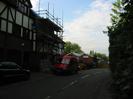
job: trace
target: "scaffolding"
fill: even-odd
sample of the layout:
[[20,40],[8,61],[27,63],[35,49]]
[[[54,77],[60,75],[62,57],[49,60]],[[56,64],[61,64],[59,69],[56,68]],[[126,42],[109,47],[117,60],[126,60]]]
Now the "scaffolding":
[[59,33],[56,33],[60,35],[58,35],[63,41],[63,31],[64,33],[63,28],[64,28],[63,25],[63,10],[62,13],[62,18],[57,18],[59,17],[56,18],[54,14],[55,13],[54,6],[53,7],[53,14],[50,13],[49,10],[50,12],[49,8],[49,4],[48,2],[48,6],[47,10],[43,10],[39,8],[41,8],[41,0],[39,0],[38,9],[39,10],[35,12],[41,17],[45,19],[47,19],[51,21],[61,29]]
[[59,18],[57,18],[53,15],[47,10],[38,10],[40,11],[36,11],[39,16],[45,18],[45,19],[49,19],[50,20],[61,28],[63,29],[63,19]]

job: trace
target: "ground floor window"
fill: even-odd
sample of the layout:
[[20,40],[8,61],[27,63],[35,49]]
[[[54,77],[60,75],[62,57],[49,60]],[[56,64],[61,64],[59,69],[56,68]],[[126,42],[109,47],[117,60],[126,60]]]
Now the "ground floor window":
[[37,42],[33,41],[33,51],[36,51],[36,43]]
[[23,28],[23,38],[26,39],[30,39],[30,33],[29,29],[25,28]]
[[31,30],[30,33],[30,40],[32,40],[32,35],[33,35]]

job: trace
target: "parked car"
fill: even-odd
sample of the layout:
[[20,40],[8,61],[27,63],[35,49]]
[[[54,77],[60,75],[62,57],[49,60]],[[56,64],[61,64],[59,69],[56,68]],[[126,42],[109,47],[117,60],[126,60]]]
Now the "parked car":
[[53,69],[52,67],[52,71],[54,71],[56,73],[77,73],[78,71],[78,61],[75,57],[71,56],[66,56],[68,55],[64,56],[60,62],[60,64],[58,60],[58,63],[54,64]]
[[22,67],[17,64],[13,62],[0,62],[0,81],[4,81],[2,82],[9,80],[7,81],[12,80],[22,79],[27,80],[30,78],[30,70],[23,69]]

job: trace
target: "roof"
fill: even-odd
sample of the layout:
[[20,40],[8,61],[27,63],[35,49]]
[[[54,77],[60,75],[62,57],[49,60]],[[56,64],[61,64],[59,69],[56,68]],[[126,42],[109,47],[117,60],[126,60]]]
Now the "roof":
[[32,8],[32,5],[30,0],[27,0],[28,4],[29,2],[30,8]]
[[[14,6],[18,5],[17,4],[17,0],[2,0],[0,1],[6,2]],[[29,8],[32,8],[32,5],[30,0],[24,0],[27,1],[29,4]]]
[[54,30],[58,32],[59,32],[63,29],[62,28],[53,22],[49,19],[48,18],[44,18],[43,20],[47,26],[52,28]]
[[30,16],[36,19],[36,21],[41,21],[38,23],[41,23],[48,27],[49,27],[55,31],[59,32],[63,31],[63,26],[60,25],[62,24],[60,24],[53,19],[54,18],[46,17],[42,17],[36,12],[31,9],[31,11]]

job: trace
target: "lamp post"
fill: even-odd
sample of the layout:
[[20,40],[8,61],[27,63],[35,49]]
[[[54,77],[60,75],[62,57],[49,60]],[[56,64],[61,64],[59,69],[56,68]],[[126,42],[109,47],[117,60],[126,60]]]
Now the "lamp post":
[[21,64],[23,67],[24,57],[24,45],[26,44],[22,43],[21,44]]

